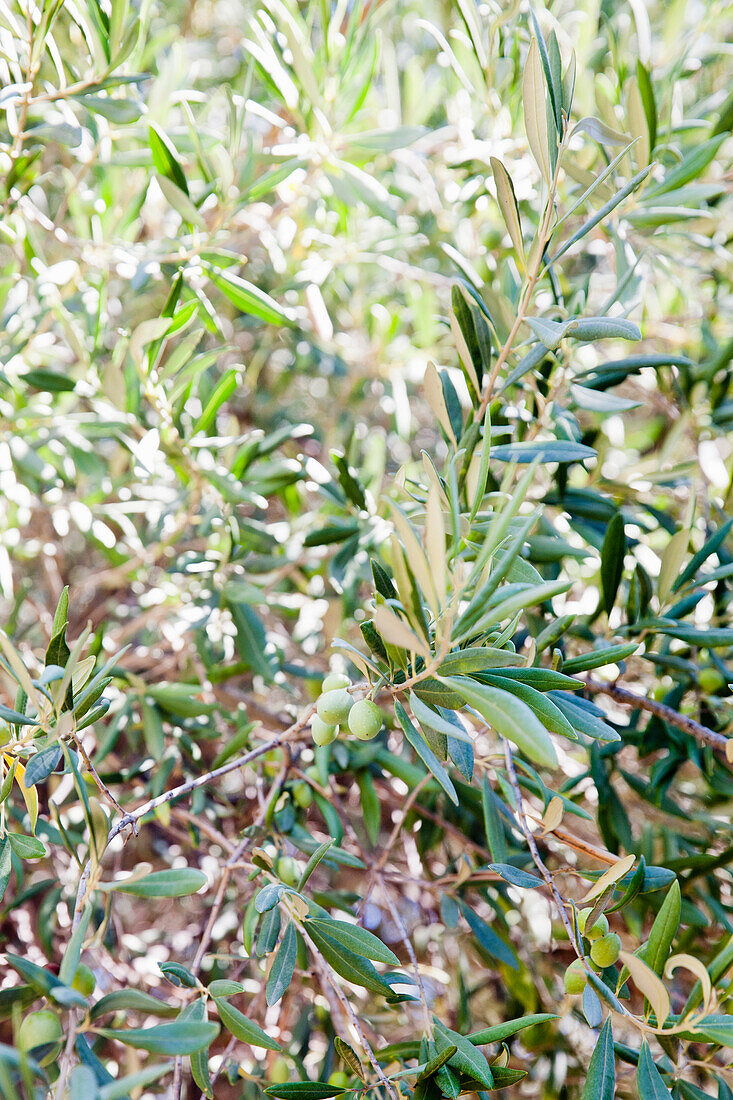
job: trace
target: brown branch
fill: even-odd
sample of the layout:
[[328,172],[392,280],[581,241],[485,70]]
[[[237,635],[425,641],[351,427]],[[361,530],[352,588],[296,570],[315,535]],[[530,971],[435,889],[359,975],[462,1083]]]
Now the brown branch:
[[75,745],[83,759],[94,781],[98,788],[116,809],[119,813],[124,815],[125,811],[116,799],[99,775],[77,732],[73,731],[71,735],[74,741]]
[[[567,905],[556,887],[553,876],[544,862],[539,852],[534,835],[529,827],[525,814],[523,797],[510,744],[507,740],[502,738],[508,777],[517,802],[516,815],[534,863],[550,891],[558,913],[567,933],[569,941],[577,956],[582,962],[588,974],[594,973],[576,937],[574,928],[567,911]],[[638,1019],[619,1002],[617,1010],[637,1027],[643,1027]]]
[[[244,837],[232,851],[224,867],[215,899],[204,931],[201,937],[191,968],[192,973],[197,976],[208,948],[216,921],[224,901],[227,887],[234,868],[253,840],[251,835]],[[255,829],[264,823],[270,804],[280,791],[288,775],[291,756],[287,745],[284,750],[284,760],[278,776],[269,793],[269,797],[253,823]]]
[[725,735],[714,731],[668,706],[651,698],[637,694],[615,683],[608,684],[588,678],[584,682],[585,690],[592,694],[604,694],[623,704],[652,713],[667,723],[674,726],[702,743],[724,753],[728,739]]

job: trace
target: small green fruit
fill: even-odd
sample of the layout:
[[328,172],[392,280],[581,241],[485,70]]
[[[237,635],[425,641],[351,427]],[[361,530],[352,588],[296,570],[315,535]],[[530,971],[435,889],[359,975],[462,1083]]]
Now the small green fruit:
[[713,668],[704,668],[699,671],[697,679],[699,687],[705,694],[713,694],[723,689],[726,685],[725,679],[717,669]]
[[382,725],[382,715],[377,705],[369,699],[362,699],[354,704],[349,714],[348,721],[349,730],[355,736],[362,740],[370,740],[378,734]]
[[313,791],[310,785],[302,780],[294,784],[291,792],[293,800],[300,808],[307,809],[312,805],[314,797]]
[[336,673],[331,673],[324,678],[321,688],[321,694],[334,690],[343,689],[350,687],[350,681],[347,675]]
[[297,863],[295,859],[289,856],[282,856],[277,860],[276,867],[276,872],[283,883],[290,886],[295,886],[300,877],[300,871]]
[[317,714],[311,719],[311,734],[315,744],[321,746],[330,744],[336,739],[336,725],[327,723]]
[[332,725],[339,725],[347,720],[353,703],[351,696],[344,688],[324,692],[319,699],[317,705],[317,713],[324,723]]
[[290,1078],[290,1072],[286,1058],[279,1057],[274,1060],[269,1072],[268,1077],[271,1083],[278,1084],[283,1084],[289,1082]]
[[23,1019],[18,1030],[17,1043],[19,1050],[29,1053],[40,1051],[37,1059],[41,1065],[48,1065],[57,1058],[61,1051],[63,1032],[59,1018],[51,1010],[43,1010],[29,1014]]
[[72,983],[73,988],[85,996],[89,996],[93,993],[96,986],[96,980],[93,973],[90,968],[85,965],[80,963],[77,968],[75,976]]
[[339,1071],[335,1071],[328,1077],[328,1084],[340,1088],[347,1089],[349,1085],[349,1079],[346,1073]]
[[587,973],[581,959],[576,959],[567,967],[564,977],[564,986],[567,993],[573,995],[577,995],[582,994],[587,983]]
[[608,933],[597,940],[592,944],[590,953],[593,963],[600,968],[605,968],[614,965],[618,960],[621,948],[621,941],[619,936],[615,933]]
[[578,923],[580,930],[588,939],[592,941],[607,933],[609,929],[608,919],[605,914],[600,914],[590,929],[586,929],[587,920],[592,912],[592,908],[588,907],[581,910],[578,914]]

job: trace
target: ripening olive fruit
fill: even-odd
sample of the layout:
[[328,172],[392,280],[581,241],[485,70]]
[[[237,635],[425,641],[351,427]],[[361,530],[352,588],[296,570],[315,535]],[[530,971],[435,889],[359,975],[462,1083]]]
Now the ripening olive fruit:
[[713,694],[722,689],[727,685],[725,679],[717,669],[713,668],[704,668],[699,671],[697,679],[699,688],[707,694]]
[[293,857],[287,856],[282,856],[277,860],[276,867],[276,872],[283,883],[290,886],[294,886],[299,881],[300,875],[300,871],[297,862]]
[[595,940],[604,935],[609,931],[609,924],[608,919],[605,914],[600,914],[596,919],[593,925],[590,929],[586,929],[587,920],[592,912],[592,908],[588,907],[581,910],[578,914],[578,923],[580,931],[591,941]]
[[89,996],[93,993],[96,986],[96,980],[93,973],[90,968],[85,965],[80,963],[77,968],[75,976],[72,983],[73,988],[80,992],[84,996]]
[[324,679],[321,688],[321,693],[323,694],[333,690],[344,689],[350,686],[350,682],[349,677],[344,674],[336,673],[329,673]]
[[291,794],[294,801],[300,808],[307,809],[312,805],[314,797],[313,791],[311,787],[307,782],[299,781],[292,786]]
[[369,699],[363,699],[353,704],[348,717],[348,726],[351,733],[362,740],[371,740],[379,733],[382,723],[382,715],[377,705]]
[[317,714],[311,719],[311,734],[315,744],[321,746],[330,744],[336,739],[336,725],[327,723]]
[[347,1089],[349,1085],[349,1079],[346,1073],[339,1071],[335,1071],[328,1077],[328,1084],[335,1087],[340,1088]]
[[17,1041],[18,1049],[27,1053],[32,1053],[40,1048],[46,1050],[39,1059],[41,1065],[48,1065],[57,1058],[61,1051],[63,1032],[59,1018],[51,1010],[42,1010],[30,1014],[24,1018],[18,1030]]
[[605,968],[614,965],[618,960],[621,948],[621,941],[619,936],[615,933],[608,933],[592,943],[590,953],[592,961],[598,967]]
[[268,1075],[270,1082],[277,1084],[282,1084],[287,1083],[290,1079],[290,1071],[286,1059],[282,1057],[278,1057],[273,1062]]
[[349,692],[342,688],[325,692],[320,697],[317,704],[317,713],[323,722],[332,725],[337,725],[346,721],[352,706],[353,701]]
[[587,983],[587,974],[584,966],[582,960],[576,958],[567,968],[564,975],[564,986],[567,993],[573,995],[578,995],[583,992]]

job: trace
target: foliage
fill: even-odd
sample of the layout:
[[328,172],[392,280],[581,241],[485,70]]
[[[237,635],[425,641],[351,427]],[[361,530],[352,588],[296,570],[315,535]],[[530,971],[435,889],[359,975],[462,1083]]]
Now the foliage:
[[0,873],[2,912],[0,1091],[7,1097],[205,1096],[317,1100],[370,1093],[423,1100],[500,1090],[534,1097],[731,1097],[733,918],[730,861],[733,520],[730,215],[732,98],[726,98],[726,15],[715,5],[522,5],[242,3],[19,0],[2,5],[2,132],[0,548]]

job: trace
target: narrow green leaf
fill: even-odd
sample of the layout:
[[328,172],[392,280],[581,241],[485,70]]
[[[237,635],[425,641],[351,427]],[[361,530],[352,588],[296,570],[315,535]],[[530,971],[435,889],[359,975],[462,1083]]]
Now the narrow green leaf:
[[471,1042],[477,1045],[483,1045],[495,1042],[500,1042],[522,1030],[558,1018],[556,1014],[542,1013],[527,1016],[483,1029],[479,1031],[471,1033],[468,1037]]
[[554,767],[558,764],[554,747],[547,731],[527,705],[507,691],[461,676],[441,678],[446,685],[462,695],[466,702],[475,709],[496,732],[512,741],[531,759],[545,766]]
[[457,1050],[448,1063],[460,1071],[479,1081],[487,1088],[491,1088],[494,1083],[491,1069],[484,1055],[476,1049],[471,1040],[448,1028],[439,1021],[435,1019],[435,1041],[439,1052],[447,1046],[455,1045]]
[[632,655],[638,648],[638,643],[633,642],[605,647],[576,657],[563,662],[562,669],[567,674],[575,674],[613,663],[617,663]]
[[639,186],[651,170],[651,166],[647,166],[639,172],[606,203],[593,215],[583,223],[579,229],[559,248],[551,258],[549,263],[553,264],[592,229],[603,220],[626,198]]
[[216,267],[205,265],[205,269],[210,278],[222,292],[241,312],[255,316],[267,323],[278,325],[291,325],[293,322],[289,314],[270,296],[253,284],[230,272]]
[[8,707],[0,703],[0,718],[6,722],[18,725],[31,725],[36,726],[39,724],[37,720],[29,717],[20,712]]
[[154,164],[157,171],[163,176],[169,179],[185,196],[189,197],[188,187],[185,174],[180,164],[177,151],[171,140],[154,122],[149,125],[149,141]]
[[637,81],[648,128],[650,152],[653,152],[656,145],[657,129],[657,110],[652,82],[649,72],[639,59],[637,59],[636,68]]
[[256,1024],[250,1020],[241,1012],[222,998],[214,998],[221,1022],[233,1036],[253,1046],[277,1051],[281,1050],[281,1046]]
[[297,934],[293,923],[289,922],[286,926],[281,942],[276,952],[268,977],[266,989],[266,996],[268,1007],[278,1002],[289,986],[293,976],[297,958]]
[[496,804],[496,800],[486,775],[484,775],[482,790],[482,804],[487,844],[493,859],[504,862],[507,854],[506,836]]
[[615,1056],[611,1020],[609,1015],[602,1029],[590,1060],[581,1100],[613,1100],[615,1088]]
[[371,962],[347,948],[329,935],[325,934],[316,922],[308,921],[306,927],[310,940],[326,961],[335,971],[348,981],[383,996],[392,996],[392,990],[388,983],[379,974]]
[[91,905],[86,905],[83,910],[76,928],[70,937],[59,968],[59,980],[67,985],[72,985],[79,965],[82,947],[90,919],[92,910]]
[[665,1085],[652,1057],[648,1042],[643,1040],[639,1056],[637,1071],[637,1086],[639,1096],[647,1100],[667,1100],[672,1095]]
[[284,1084],[271,1085],[264,1090],[267,1095],[274,1097],[278,1100],[328,1100],[332,1097],[337,1096],[348,1090],[340,1086],[328,1084],[327,1082],[298,1081]]
[[130,882],[121,881],[98,883],[97,889],[109,892],[114,891],[144,897],[182,897],[195,893],[208,882],[205,873],[195,868],[188,867],[171,869],[155,872]]
[[668,892],[652,926],[647,944],[639,951],[639,955],[656,974],[661,976],[679,926],[682,902],[679,881],[675,880]]
[[121,1011],[128,1011],[164,1017],[177,1015],[178,1009],[157,998],[140,990],[132,989],[115,990],[101,998],[90,1010],[90,1016],[93,1021],[106,1014]]
[[326,856],[329,850],[335,843],[334,839],[329,839],[316,848],[316,849],[311,855],[308,861],[298,884],[298,890],[302,891],[309,878],[322,859]]
[[306,929],[316,928],[337,941],[356,954],[366,958],[396,966],[400,966],[400,961],[396,955],[373,934],[359,926],[338,920],[313,917],[307,920]]
[[624,555],[626,543],[623,517],[620,511],[615,513],[606,530],[601,553],[601,586],[604,610],[608,616],[613,607],[619,584],[623,573]]
[[62,756],[62,749],[60,744],[54,744],[34,755],[25,766],[24,787],[29,788],[45,780],[55,770]]
[[146,1028],[122,1029],[100,1029],[99,1034],[110,1039],[114,1039],[134,1048],[145,1050],[151,1053],[179,1056],[190,1054],[207,1046],[217,1037],[220,1028],[215,1023],[180,1020],[174,1022],[156,1025]]
[[353,1048],[341,1038],[337,1036],[334,1040],[334,1046],[338,1055],[354,1074],[363,1081],[367,1080],[360,1060]]
[[581,461],[596,457],[596,451],[585,445],[573,441],[557,440],[550,440],[542,441],[534,440],[507,444],[503,444],[492,447],[491,457],[504,462],[515,462],[521,464],[531,463],[536,459],[543,463],[567,463]]
[[509,864],[501,863],[492,863],[488,866],[495,872],[512,885],[524,889],[530,889],[539,887],[543,885],[542,879],[535,875]]
[[157,1064],[159,1065],[148,1066],[132,1074],[127,1075],[99,1087],[96,1100],[126,1100],[132,1090],[152,1083],[170,1071],[171,1067],[169,1063]]
[[519,969],[519,963],[516,955],[512,948],[501,939],[488,923],[478,916],[468,904],[461,899],[459,905],[463,915],[477,941],[486,952],[515,971]]
[[455,788],[447,772],[430,747],[414,726],[401,703],[397,701],[395,705],[395,714],[401,726],[408,741],[431,773],[452,801],[457,805],[459,801]]
[[231,369],[224,374],[215,388],[208,400],[205,407],[193,427],[193,433],[207,432],[214,423],[218,410],[233,394],[238,384],[239,378],[239,372],[235,369]]
[[12,849],[19,858],[24,859],[37,859],[42,858],[48,855],[47,850],[42,842],[35,837],[29,836],[19,833],[9,832],[7,835]]

